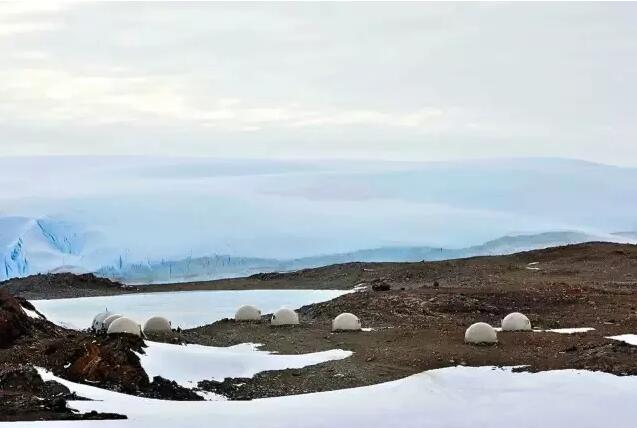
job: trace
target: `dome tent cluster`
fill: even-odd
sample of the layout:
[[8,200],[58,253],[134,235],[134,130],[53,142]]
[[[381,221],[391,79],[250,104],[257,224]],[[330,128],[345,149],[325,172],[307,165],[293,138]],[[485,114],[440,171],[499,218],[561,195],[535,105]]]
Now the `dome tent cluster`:
[[[105,310],[94,317],[91,327],[96,333],[117,334],[129,334],[140,336],[147,334],[172,332],[172,326],[169,320],[160,316],[154,316],[148,319],[142,326],[130,318]],[[468,327],[465,332],[464,341],[468,344],[494,344],[498,342],[496,329],[484,322],[476,322]],[[520,312],[513,312],[504,317],[501,323],[501,331],[532,331],[532,326],[528,317]],[[362,331],[362,325],[360,319],[354,314],[345,312],[332,319],[332,331],[336,332],[355,331]],[[270,321],[271,326],[292,326],[300,324],[299,316],[294,310],[287,308],[281,308],[271,316]],[[253,305],[244,305],[237,309],[234,320],[239,322],[248,321],[261,321],[261,310]]]
[[114,314],[107,310],[96,315],[93,320],[91,328],[95,333],[104,334],[130,334],[138,336],[143,336],[143,334],[158,333],[168,333],[172,331],[172,327],[170,321],[163,317],[157,316],[151,317],[145,322],[143,327],[132,319],[119,314]]
[[105,330],[105,320],[113,314],[107,310],[104,310],[106,311],[97,314],[94,318],[92,324],[92,330],[96,332],[106,331]]
[[122,317],[122,315],[112,313],[107,310],[97,314],[94,318],[92,324],[92,330],[98,333],[106,333],[113,322],[117,319]]
[[[493,344],[498,342],[496,330],[489,324],[482,322],[478,322],[471,325],[465,332],[465,342],[471,344]],[[531,322],[527,316],[519,312],[514,312],[507,315],[501,322],[501,331],[532,331]]]
[[[172,333],[172,326],[169,320],[160,316],[154,316],[148,319],[142,326],[128,317],[105,310],[94,317],[91,328],[94,332],[102,334],[130,334],[138,336],[161,333]],[[342,313],[332,320],[332,331],[362,331],[360,318],[350,313]],[[271,326],[292,326],[300,324],[299,314],[288,308],[281,308],[271,316],[270,321]],[[261,310],[253,305],[243,305],[236,310],[234,320],[240,322],[261,321]]]
[[[361,322],[358,317],[350,313],[342,313],[332,320],[332,331],[358,331],[362,330]],[[271,326],[291,326],[300,324],[300,320],[298,315],[294,310],[287,308],[281,308],[274,313],[270,319]],[[234,320],[239,322],[248,321],[261,321],[261,311],[256,307],[252,305],[244,305],[236,310]]]

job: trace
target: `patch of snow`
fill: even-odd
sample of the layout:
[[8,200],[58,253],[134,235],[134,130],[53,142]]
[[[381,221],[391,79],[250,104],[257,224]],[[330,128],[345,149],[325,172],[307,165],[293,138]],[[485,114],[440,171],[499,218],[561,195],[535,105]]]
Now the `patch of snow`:
[[283,306],[297,308],[304,305],[326,301],[350,292],[352,290],[242,290],[240,291],[196,291],[166,292],[112,296],[93,297],[31,301],[33,305],[51,321],[59,325],[72,326],[67,328],[81,329],[88,328],[91,324],[95,314],[103,311],[105,307],[136,320],[147,319],[159,313],[171,320],[173,328],[190,328],[207,324],[226,318],[234,317],[236,309],[246,303],[255,304],[265,313],[271,313]]
[[60,322],[56,322],[56,324],[64,328],[68,329],[77,330],[81,330],[85,328],[79,326],[72,323],[67,322],[63,321],[58,321]]
[[622,334],[624,335],[620,335],[607,337],[607,339],[622,341],[628,344],[633,345],[637,345],[637,335],[635,334]]
[[36,312],[32,310],[22,307],[22,309],[25,313],[28,316],[35,319],[41,319],[42,317]]
[[538,262],[532,262],[527,264],[526,269],[531,270],[540,270],[540,268],[536,266],[540,263]]
[[226,401],[227,399],[225,396],[211,392],[202,390],[195,390],[195,393],[203,398],[207,401]]
[[[538,333],[546,332],[550,332],[564,334],[570,334],[583,333],[595,330],[594,328],[586,327],[580,327],[576,328],[569,328],[547,329],[534,329],[531,331]],[[498,327],[493,329],[498,332],[502,332],[502,327]]]
[[[576,370],[566,370],[535,373],[513,373],[510,368],[498,369],[491,367],[465,367],[459,366],[424,372],[396,381],[370,386],[336,391],[245,401],[179,402],[135,397],[61,379],[42,369],[38,370],[44,380],[56,380],[78,394],[96,401],[70,401],[69,406],[82,412],[95,411],[125,413],[130,419],[113,421],[79,421],[72,424],[78,427],[120,428],[124,427],[165,428],[176,426],[197,427],[210,426],[211,416],[217,428],[279,428],[283,426],[302,426],[306,428],[345,426],[352,428],[393,427],[398,419],[402,428],[419,428],[426,426],[457,428],[487,427],[492,428],[538,428],[562,428],[566,426],[593,428],[608,426],[610,419],[613,426],[632,427],[634,420],[634,402],[637,398],[637,377]],[[12,422],[12,428],[67,427],[68,421]]]
[[570,334],[583,333],[595,330],[594,328],[586,327],[583,327],[579,328],[563,328],[555,329],[539,330],[540,331],[557,333],[564,334]]
[[255,344],[248,343],[229,347],[213,347],[197,345],[178,345],[146,341],[145,354],[138,354],[143,368],[150,377],[159,376],[175,381],[181,385],[190,388],[196,387],[198,381],[205,380],[212,380],[221,381],[228,377],[237,377],[250,378],[261,371],[272,370],[281,370],[291,368],[300,368],[333,360],[343,359],[351,356],[353,352],[336,349],[328,351],[297,355],[288,355],[274,354],[264,351],[257,350]]

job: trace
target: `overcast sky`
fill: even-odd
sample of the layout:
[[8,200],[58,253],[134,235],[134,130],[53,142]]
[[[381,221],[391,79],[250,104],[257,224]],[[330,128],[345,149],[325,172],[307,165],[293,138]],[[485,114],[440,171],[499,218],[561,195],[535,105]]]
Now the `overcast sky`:
[[361,158],[416,160],[527,156],[559,156],[637,167],[637,4],[578,3],[558,4],[319,3],[273,4],[134,3],[30,4],[1,2],[0,15],[0,155],[77,154],[143,154],[267,158]]

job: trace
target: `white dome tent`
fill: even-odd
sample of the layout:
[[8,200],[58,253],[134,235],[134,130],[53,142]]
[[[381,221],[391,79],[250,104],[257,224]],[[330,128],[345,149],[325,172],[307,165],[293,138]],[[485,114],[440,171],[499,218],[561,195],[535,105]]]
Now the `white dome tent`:
[[497,335],[495,329],[490,325],[486,323],[482,322],[472,324],[466,331],[465,334],[465,342],[472,344],[490,344],[497,343]]
[[528,317],[521,313],[517,312],[514,312],[507,315],[502,321],[501,325],[503,331],[531,331],[532,329],[531,323]]
[[107,334],[117,334],[121,333],[130,334],[138,336],[141,336],[141,329],[140,325],[133,320],[129,318],[125,317],[120,317],[112,322],[108,329]]
[[155,316],[150,318],[144,323],[143,330],[144,333],[168,333],[172,332],[171,324],[169,320],[163,317],[159,316]]
[[298,325],[299,321],[298,314],[294,311],[290,309],[285,308],[281,308],[272,315],[271,322],[271,326],[294,325]]
[[122,315],[118,314],[112,314],[103,321],[103,331],[108,331],[109,328],[112,323],[116,320],[122,317]]
[[342,313],[335,318],[332,323],[332,331],[360,331],[362,327],[359,318],[353,314],[349,313]]
[[261,316],[261,311],[256,307],[252,305],[243,305],[236,311],[235,316],[235,321],[256,321],[260,320]]
[[95,332],[100,332],[105,331],[104,322],[109,316],[113,315],[113,313],[112,313],[107,310],[105,311],[97,314],[94,318],[92,324],[92,330]]

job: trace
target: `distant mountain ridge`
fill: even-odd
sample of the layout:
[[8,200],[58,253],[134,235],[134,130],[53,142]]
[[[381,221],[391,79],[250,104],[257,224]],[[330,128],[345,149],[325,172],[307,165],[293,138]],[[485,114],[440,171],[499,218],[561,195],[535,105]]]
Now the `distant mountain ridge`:
[[633,243],[637,241],[633,236],[637,236],[637,232],[626,232],[601,236],[572,231],[560,231],[535,234],[503,236],[480,245],[457,249],[439,248],[424,246],[405,246],[365,249],[352,252],[308,257],[286,260],[262,258],[238,257],[218,255],[207,257],[190,258],[174,261],[167,261],[125,264],[106,267],[96,271],[97,275],[129,283],[158,283],[194,281],[244,276],[264,272],[283,272],[351,262],[400,262],[433,261],[479,256],[512,254],[512,253],[563,245],[594,241]]

